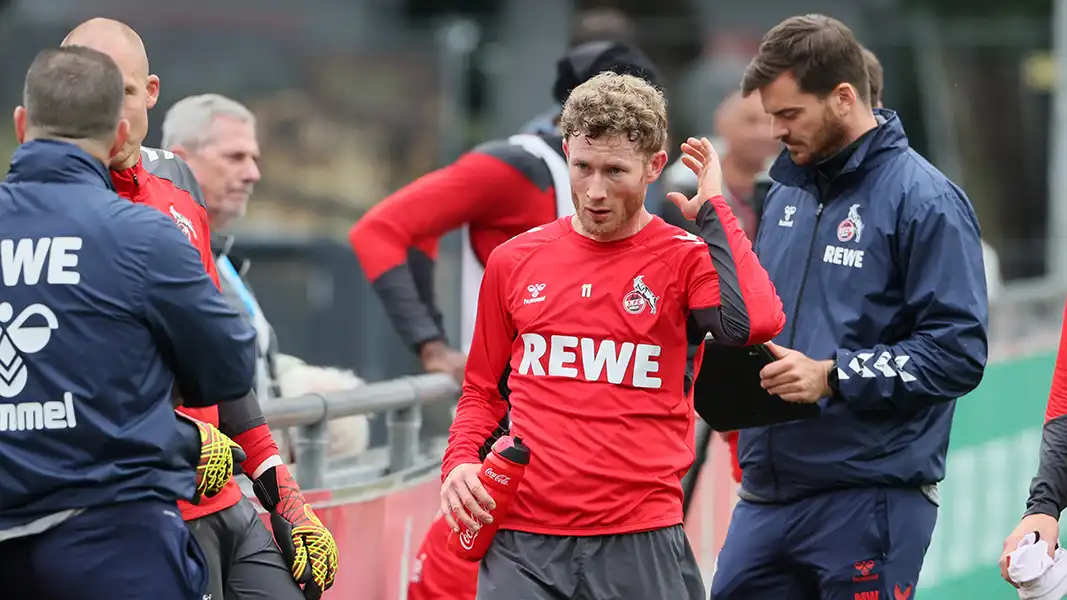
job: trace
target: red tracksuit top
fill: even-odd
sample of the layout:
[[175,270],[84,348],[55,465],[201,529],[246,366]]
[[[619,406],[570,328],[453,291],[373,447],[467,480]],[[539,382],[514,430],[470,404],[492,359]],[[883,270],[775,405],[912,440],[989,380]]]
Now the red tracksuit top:
[[[118,194],[132,202],[151,206],[170,216],[199,252],[206,271],[218,287],[220,283],[210,243],[210,227],[206,208],[199,185],[187,164],[171,152],[142,147],[141,158],[135,166],[121,171],[111,170],[112,180]],[[277,449],[265,425],[258,425],[245,431],[223,431],[245,449],[248,459],[241,464],[247,474],[251,474],[270,454],[277,454]],[[202,498],[198,506],[184,501],[179,501],[179,507],[185,520],[192,520],[215,513],[235,505],[243,495],[237,483],[232,479],[221,492],[212,498]],[[179,412],[219,427],[219,414],[217,406],[202,408],[178,407]],[[238,400],[234,402],[256,401],[253,395],[250,400]],[[258,402],[253,412],[259,413]]]

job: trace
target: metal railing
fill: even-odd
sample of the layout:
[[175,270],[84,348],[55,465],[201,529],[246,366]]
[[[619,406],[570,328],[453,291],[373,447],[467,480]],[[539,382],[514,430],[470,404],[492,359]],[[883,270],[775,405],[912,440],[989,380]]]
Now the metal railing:
[[331,419],[383,412],[387,414],[388,446],[388,462],[387,473],[395,473],[413,467],[419,458],[421,418],[421,407],[426,404],[457,401],[460,388],[451,376],[440,374],[431,374],[405,377],[377,383],[373,383],[349,390],[309,394],[303,396],[273,400],[263,407],[266,418],[272,428],[294,427],[298,431],[293,444],[297,463],[296,478],[303,489],[320,489],[324,487],[328,463],[326,455],[328,441],[326,422]]
[[[326,485],[331,466],[326,456],[328,442],[327,423],[330,419],[386,412],[388,437],[384,457],[375,448],[374,471],[380,475],[390,476],[416,468],[420,458],[421,407],[428,404],[457,401],[460,388],[450,376],[441,373],[404,377],[337,392],[319,393],[270,401],[263,407],[267,420],[273,428],[295,428],[297,433],[293,442],[296,458],[298,483],[305,489],[321,489]],[[1059,339],[1061,317],[1067,285],[1051,280],[1014,282],[1002,291],[991,307],[989,336],[991,341],[990,360],[1004,360],[1038,351],[1053,351]]]

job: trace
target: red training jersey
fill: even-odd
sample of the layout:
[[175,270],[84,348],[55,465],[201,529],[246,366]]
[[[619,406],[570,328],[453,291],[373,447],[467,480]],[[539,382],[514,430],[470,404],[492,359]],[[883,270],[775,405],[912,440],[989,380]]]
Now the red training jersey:
[[[602,535],[639,532],[683,523],[681,480],[694,459],[693,406],[687,395],[693,369],[687,321],[692,315],[699,331],[718,330],[717,338],[736,343],[763,343],[778,334],[784,325],[781,302],[724,199],[720,195],[708,202],[697,219],[703,239],[666,224],[656,216],[637,235],[607,244],[577,234],[568,216],[520,235],[497,248],[488,261],[479,298],[478,314],[462,393],[443,464],[443,476],[460,464],[477,462],[479,447],[511,406],[512,434],[522,436],[532,452],[532,460],[502,528],[548,535]],[[726,322],[744,322],[743,332],[721,325]]]
[[[189,167],[178,157],[167,151],[142,148],[141,158],[135,166],[121,171],[111,170],[112,181],[119,195],[135,203],[151,206],[170,216],[199,252],[206,270],[216,285],[220,284],[210,244],[210,229],[206,208],[203,202],[200,189]],[[243,495],[239,487],[233,479],[213,498],[202,498],[199,505],[193,505],[185,501],[178,501],[184,520],[191,520],[217,512],[236,504]],[[178,407],[179,411],[199,420],[219,426],[218,406],[201,408]],[[149,168],[145,168],[145,161],[149,162]]]

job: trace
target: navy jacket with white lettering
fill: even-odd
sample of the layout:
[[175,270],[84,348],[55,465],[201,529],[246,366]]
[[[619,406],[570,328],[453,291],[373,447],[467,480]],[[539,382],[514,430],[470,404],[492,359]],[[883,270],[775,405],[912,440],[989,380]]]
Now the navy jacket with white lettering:
[[251,390],[254,370],[254,333],[228,305],[206,273],[197,252],[170,218],[153,208],[124,201],[114,192],[107,167],[72,144],[37,140],[23,145],[14,154],[8,175],[0,189],[0,532],[56,512],[147,499],[171,501],[192,496],[194,477],[186,440],[177,427],[171,391],[177,383],[186,403],[196,406],[240,398]]
[[787,325],[775,341],[817,360],[838,359],[839,392],[821,401],[821,418],[741,431],[739,449],[745,495],[768,501],[788,501],[829,489],[874,486],[919,486],[938,482],[945,476],[945,460],[955,400],[978,386],[987,360],[987,297],[977,219],[966,194],[911,148],[899,119],[892,111],[878,111],[879,127],[865,136],[838,176],[820,191],[814,169],[798,167],[784,151],[770,172],[776,183],[768,196],[755,249],[785,305]]

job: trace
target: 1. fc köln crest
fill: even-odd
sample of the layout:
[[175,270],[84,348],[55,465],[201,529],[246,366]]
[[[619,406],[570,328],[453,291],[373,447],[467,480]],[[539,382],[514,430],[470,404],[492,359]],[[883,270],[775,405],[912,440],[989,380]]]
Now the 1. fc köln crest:
[[848,242],[854,240],[859,244],[864,226],[858,210],[861,204],[853,204],[849,209],[848,213],[845,219],[839,223],[837,230],[837,237],[840,242]]
[[648,307],[652,315],[656,314],[659,301],[659,297],[655,295],[643,280],[643,275],[637,275],[633,281],[633,290],[629,291],[624,297],[623,302],[623,308],[627,313],[635,315],[644,312]]
[[176,210],[173,204],[170,208],[170,214],[179,228],[186,236],[190,241],[195,243],[197,237],[195,228],[192,222],[187,218]]

